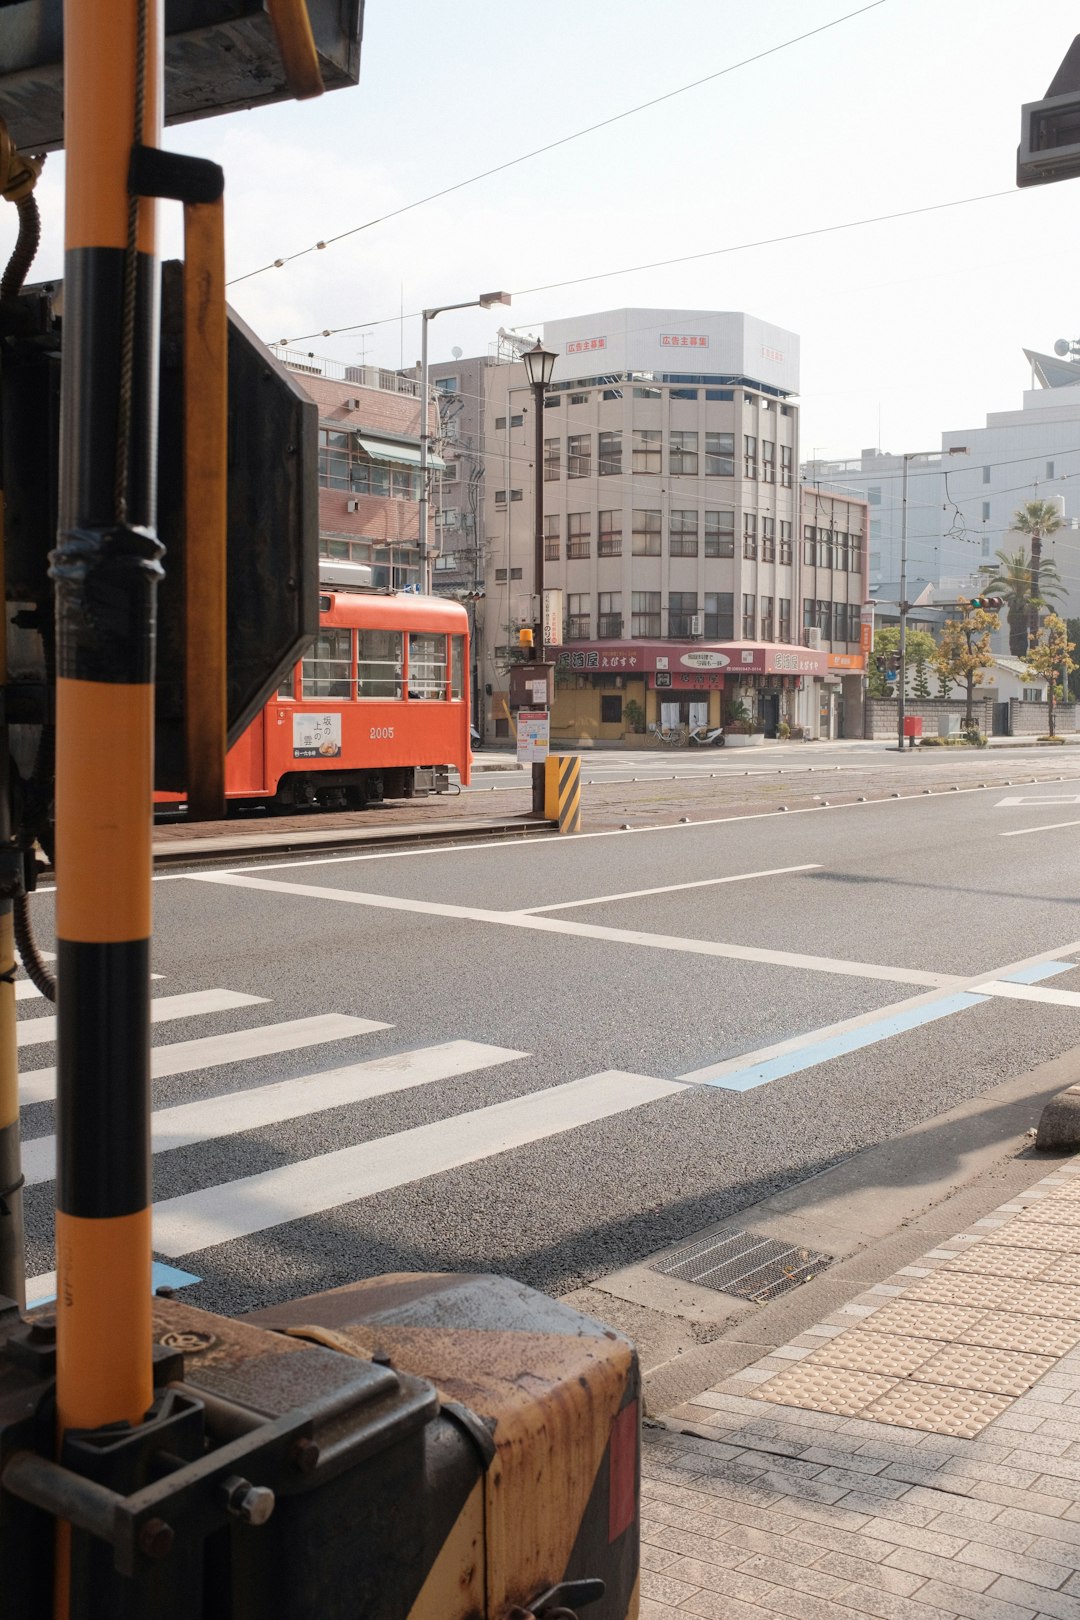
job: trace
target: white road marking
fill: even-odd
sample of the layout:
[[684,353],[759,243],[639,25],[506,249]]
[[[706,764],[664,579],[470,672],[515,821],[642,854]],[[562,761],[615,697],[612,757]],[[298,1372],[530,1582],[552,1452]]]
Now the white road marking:
[[[267,998],[223,989],[211,989],[205,991],[155,998],[150,1003],[151,1023],[170,1021],[199,1016],[249,1005],[266,1003]],[[56,1017],[51,1015],[19,1022],[17,1026],[17,1046],[22,1047],[48,1043],[56,1039]]]
[[487,923],[498,926],[567,935],[672,952],[763,963],[843,976],[937,987],[957,988],[960,982],[956,976],[699,939],[663,935],[518,912],[497,911],[356,891],[350,891],[231,873],[191,873],[190,881],[272,892],[374,908]]
[[[29,1000],[38,997],[45,999],[32,981],[20,979],[15,981],[15,1001]],[[152,980],[159,980],[164,976],[155,973],[150,975]]]
[[1080,1008],[1080,992],[1060,989],[1034,984],[1022,984],[990,980],[971,987],[981,994],[998,996],[1015,1000]]
[[[345,1039],[393,1027],[380,1021],[333,1014],[310,1017],[156,1047],[151,1050],[151,1074],[153,1079],[206,1069]],[[23,1105],[55,1099],[56,1093],[56,1068],[48,1067],[22,1074],[20,1081],[20,1100]]]
[[[153,1153],[158,1153],[274,1125],[390,1093],[394,1093],[521,1059],[528,1053],[461,1039],[286,1081],[155,1111],[151,1120]],[[56,1138],[50,1135],[22,1143],[22,1168],[28,1186],[49,1181],[55,1176]]]
[[290,1221],[313,1215],[487,1158],[674,1095],[686,1089],[677,1082],[617,1071],[607,1071],[344,1149],[160,1203],[154,1209],[154,1251],[173,1257],[189,1254]]
[[996,807],[1038,807],[1044,805],[1053,805],[1062,804],[1073,805],[1080,804],[1080,795],[1048,795],[1044,796],[1026,795],[1006,796],[998,801]]
[[821,863],[807,863],[801,865],[745,873],[605,895],[521,909],[517,914],[527,916],[579,907],[583,907],[680,891],[734,883],[767,877],[821,869]]
[[1071,827],[1080,826],[1080,819],[1061,823],[1049,824],[1021,829],[1014,829],[998,834],[1007,837],[1020,836],[1030,833],[1037,833]]

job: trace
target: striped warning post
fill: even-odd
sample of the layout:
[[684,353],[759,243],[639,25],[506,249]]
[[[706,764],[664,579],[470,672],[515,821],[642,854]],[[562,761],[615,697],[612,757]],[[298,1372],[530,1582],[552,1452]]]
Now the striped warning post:
[[549,821],[557,821],[560,832],[572,833],[581,830],[580,761],[579,756],[564,756],[549,754],[545,762],[545,791],[544,814]]

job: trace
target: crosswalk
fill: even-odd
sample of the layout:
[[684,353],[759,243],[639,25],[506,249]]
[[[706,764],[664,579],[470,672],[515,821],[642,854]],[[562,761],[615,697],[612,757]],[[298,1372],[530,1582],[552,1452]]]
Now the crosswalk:
[[[183,1076],[208,1094],[153,1109],[151,1121],[153,1154],[203,1148],[272,1127],[297,1127],[284,1160],[270,1169],[206,1185],[160,1201],[154,1206],[154,1249],[158,1255],[185,1262],[206,1250],[292,1222],[326,1215],[333,1210],[671,1097],[687,1089],[682,1083],[613,1069],[507,1096],[505,1080],[531,1053],[466,1038],[443,1041],[367,1058],[359,1053],[365,1040],[395,1027],[380,1020],[331,1012],[229,1029],[151,1047],[152,1078]],[[19,1033],[23,1119],[23,1170],[28,1188],[48,1184],[55,1176],[56,1148],[49,1115],[36,1107],[57,1095],[54,1066],[32,1067],[38,1049],[56,1038],[55,1016],[38,1013],[21,994]],[[332,1111],[457,1080],[467,1082],[469,1106],[446,1114],[446,1093],[434,1095],[439,1118],[365,1140],[361,1123],[326,1122]],[[224,987],[177,994],[157,994],[152,1001],[152,1024],[266,1012],[269,999]],[[295,1062],[302,1053],[309,1072],[260,1084],[268,1060]],[[29,1284],[29,1297],[41,1299],[56,1286],[50,1273]],[[198,1180],[199,1159],[183,1160],[186,1181]],[[218,1081],[213,1071],[241,1067]]]

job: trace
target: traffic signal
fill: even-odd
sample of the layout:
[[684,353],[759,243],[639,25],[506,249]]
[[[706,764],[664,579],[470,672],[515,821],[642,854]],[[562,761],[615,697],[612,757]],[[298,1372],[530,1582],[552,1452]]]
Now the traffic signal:
[[888,659],[885,654],[875,656],[875,665],[878,672],[884,674],[888,667]]
[[888,664],[889,671],[893,673],[899,673],[901,666],[901,657],[898,651],[889,655]]
[[998,611],[1003,605],[1003,598],[999,596],[974,597],[969,604],[973,610]]

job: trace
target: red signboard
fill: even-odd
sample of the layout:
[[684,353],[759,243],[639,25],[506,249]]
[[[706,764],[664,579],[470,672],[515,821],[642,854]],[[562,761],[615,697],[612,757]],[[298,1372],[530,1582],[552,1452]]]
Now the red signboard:
[[709,346],[709,337],[704,334],[688,334],[666,333],[662,332],[659,337],[660,346],[671,347],[695,347],[704,348]]
[[606,337],[594,337],[588,339],[567,341],[565,353],[570,354],[577,354],[606,348]]

